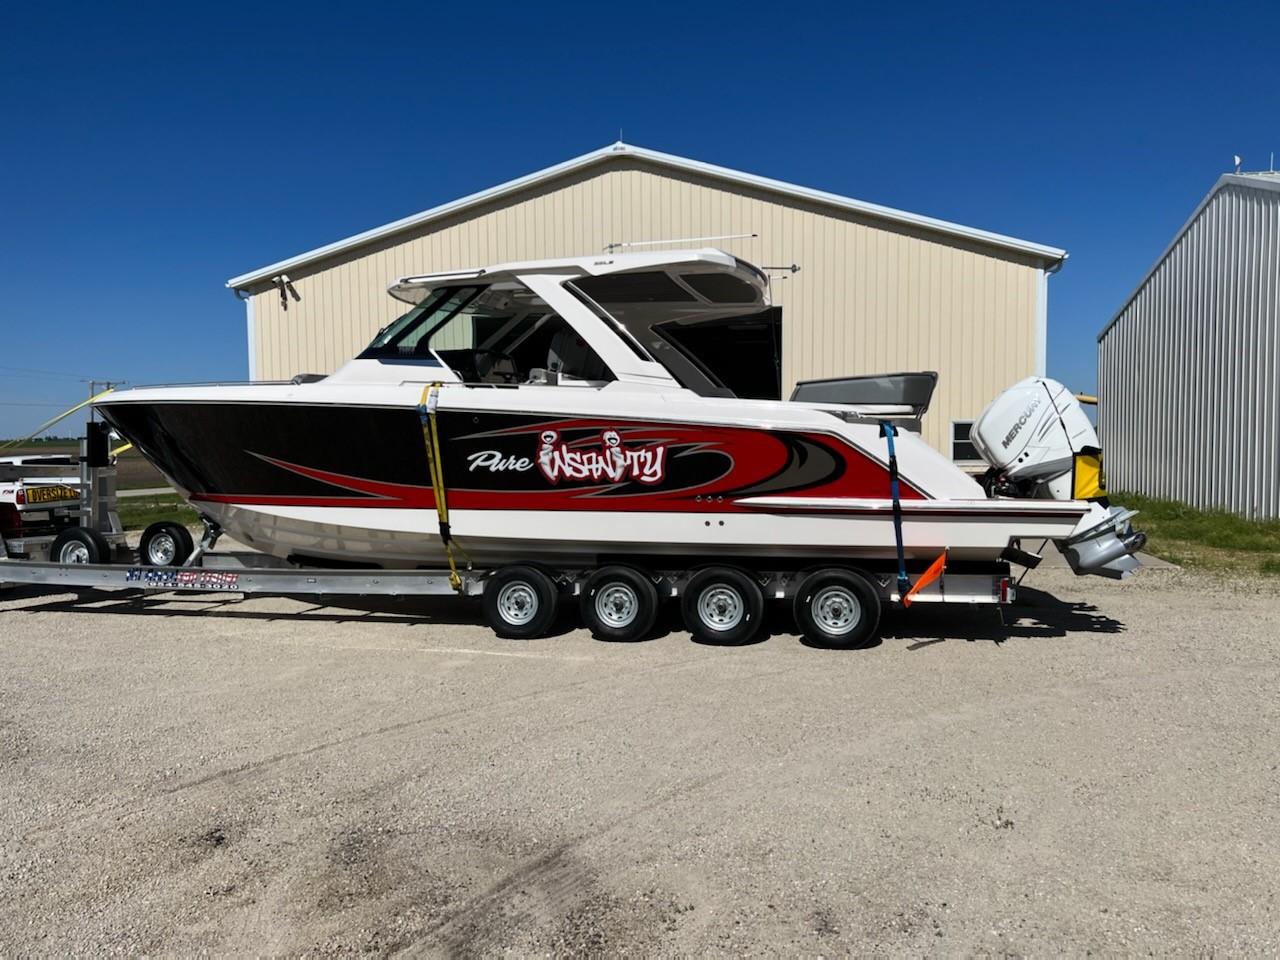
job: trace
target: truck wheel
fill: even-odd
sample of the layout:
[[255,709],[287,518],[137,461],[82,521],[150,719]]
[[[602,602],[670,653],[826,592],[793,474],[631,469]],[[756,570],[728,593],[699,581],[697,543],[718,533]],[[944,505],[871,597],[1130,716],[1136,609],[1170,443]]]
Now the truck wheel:
[[139,554],[141,563],[148,566],[162,567],[181,566],[194,550],[194,540],[184,526],[173,522],[156,522],[146,528],[139,542]]
[[50,559],[54,562],[64,564],[96,564],[109,562],[111,554],[110,547],[105,538],[95,530],[79,527],[72,527],[64,530],[56,536],[50,548]]
[[580,611],[582,619],[595,638],[606,641],[627,642],[643,639],[652,629],[657,617],[659,605],[658,591],[651,580],[638,570],[623,566],[608,566],[595,571],[584,583],[580,599]]
[[681,598],[681,608],[686,627],[697,642],[730,645],[745,643],[754,637],[761,625],[764,603],[763,594],[758,584],[744,573],[732,568],[714,567],[701,570],[691,578]]
[[794,617],[802,635],[816,645],[834,648],[849,648],[865,645],[873,638],[879,623],[881,608],[879,594],[866,578],[850,570],[829,568],[814,572],[803,580],[794,598]]
[[502,567],[490,577],[483,592],[482,605],[486,622],[500,638],[529,639],[545,635],[554,621],[558,599],[558,588],[548,575],[535,567],[520,565]]

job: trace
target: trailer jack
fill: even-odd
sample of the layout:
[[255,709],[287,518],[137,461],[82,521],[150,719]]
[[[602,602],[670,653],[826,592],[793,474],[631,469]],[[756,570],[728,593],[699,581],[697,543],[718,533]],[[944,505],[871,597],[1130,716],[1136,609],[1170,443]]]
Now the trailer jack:
[[215,548],[217,542],[224,532],[218,523],[202,515],[201,520],[203,524],[203,532],[199,542],[191,554],[182,565],[186,567],[198,566],[205,553],[210,552]]

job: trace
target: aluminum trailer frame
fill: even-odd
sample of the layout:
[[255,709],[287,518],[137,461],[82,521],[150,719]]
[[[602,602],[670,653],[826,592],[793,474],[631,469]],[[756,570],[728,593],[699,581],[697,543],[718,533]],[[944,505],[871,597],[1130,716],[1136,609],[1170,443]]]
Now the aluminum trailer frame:
[[[481,596],[493,569],[460,571],[462,590],[452,588],[449,570],[378,570],[295,567],[254,552],[204,553],[199,559],[199,565],[156,567],[139,563],[75,564],[25,560],[9,557],[0,543],[0,584],[20,583],[53,588],[81,588],[103,591],[211,593],[236,593],[245,595],[386,596]],[[912,603],[957,603],[973,605],[1006,605],[1015,599],[1015,585],[1006,566],[998,565],[988,573],[948,573],[912,598]],[[764,571],[753,574],[768,600],[790,599],[805,571]],[[661,596],[678,597],[694,569],[655,571],[653,575]],[[578,596],[590,570],[548,570],[565,596]],[[868,573],[884,602],[895,603],[899,598],[891,572]]]

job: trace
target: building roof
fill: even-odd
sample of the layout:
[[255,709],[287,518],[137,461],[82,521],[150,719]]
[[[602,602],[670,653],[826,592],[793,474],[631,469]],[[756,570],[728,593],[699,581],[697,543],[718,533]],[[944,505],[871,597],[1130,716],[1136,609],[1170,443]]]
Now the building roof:
[[1112,328],[1174,249],[1187,231],[1218,193],[1228,186],[1237,186],[1265,191],[1280,192],[1280,171],[1257,171],[1223,174],[1196,207],[1136,286],[1097,336],[1099,343]]
[[692,173],[861,214],[1042,259],[1048,267],[1061,263],[1068,256],[1064,250],[949,222],[651,150],[619,142],[521,177],[229,279],[225,285],[232,289],[242,289],[319,260],[346,252],[381,239],[513,194],[556,178],[615,160],[628,158],[675,170]]

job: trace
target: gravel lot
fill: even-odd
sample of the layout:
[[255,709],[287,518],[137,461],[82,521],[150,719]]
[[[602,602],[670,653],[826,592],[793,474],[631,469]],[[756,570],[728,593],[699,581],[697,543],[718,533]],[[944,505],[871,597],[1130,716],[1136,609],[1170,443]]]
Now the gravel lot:
[[697,646],[680,632],[634,646],[599,644],[578,629],[530,644],[497,641],[464,604],[357,601],[323,608],[298,600],[80,599],[17,588],[0,595],[0,954],[330,952],[732,954],[1157,952],[1274,955],[1280,947],[1280,592],[1272,585],[1230,587],[1183,571],[1152,571],[1125,585],[1045,569],[1032,573],[1005,629],[991,610],[915,610],[893,618],[879,647],[844,653],[810,649],[784,634],[735,650]]

